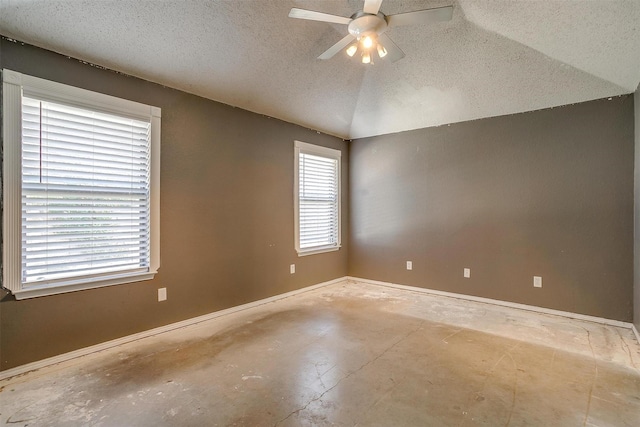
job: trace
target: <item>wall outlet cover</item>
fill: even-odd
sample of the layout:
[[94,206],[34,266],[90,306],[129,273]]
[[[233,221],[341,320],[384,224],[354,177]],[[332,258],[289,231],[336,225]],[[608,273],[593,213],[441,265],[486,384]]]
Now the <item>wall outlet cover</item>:
[[542,288],[542,277],[540,276],[534,276],[533,281],[533,286],[538,288]]
[[464,278],[470,278],[470,269],[468,268],[464,268],[463,274],[464,276]]
[[165,288],[159,288],[158,291],[158,300],[159,302],[168,300],[167,299],[167,289]]
[[407,260],[406,265],[407,270],[412,270],[412,261],[408,261]]
[[295,272],[295,264],[291,264],[290,267],[290,274],[294,274]]

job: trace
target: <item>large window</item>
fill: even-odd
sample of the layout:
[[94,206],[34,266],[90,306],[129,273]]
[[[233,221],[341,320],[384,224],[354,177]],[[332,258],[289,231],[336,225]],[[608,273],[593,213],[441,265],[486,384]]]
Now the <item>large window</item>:
[[36,78],[3,69],[4,178],[3,257],[3,286],[15,294],[17,299],[149,279],[153,277],[159,266],[159,187],[160,109]]
[[340,181],[341,155],[340,151],[296,141],[295,149],[295,228],[296,250],[300,256],[329,251],[338,250],[341,242],[340,199]]

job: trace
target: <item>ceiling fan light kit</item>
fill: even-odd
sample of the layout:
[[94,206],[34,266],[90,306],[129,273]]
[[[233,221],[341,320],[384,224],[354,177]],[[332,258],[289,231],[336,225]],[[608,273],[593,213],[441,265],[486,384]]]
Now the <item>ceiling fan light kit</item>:
[[350,45],[345,51],[348,56],[353,57],[359,50],[361,53],[361,60],[363,64],[373,64],[372,57],[372,52],[376,50],[380,59],[386,56],[387,52],[383,45],[378,41],[375,34],[370,35],[365,35],[358,38],[357,42]]
[[360,50],[361,62],[365,64],[373,64],[372,52],[376,52],[379,58],[387,58],[390,62],[394,62],[405,57],[404,52],[384,33],[390,28],[401,25],[422,24],[447,21],[451,20],[453,7],[449,6],[392,15],[385,15],[379,11],[382,0],[365,0],[363,10],[357,12],[349,18],[313,11],[295,8],[290,9],[289,17],[301,19],[320,21],[348,25],[348,34],[318,57],[318,59],[329,59],[346,47],[345,53],[351,58]]

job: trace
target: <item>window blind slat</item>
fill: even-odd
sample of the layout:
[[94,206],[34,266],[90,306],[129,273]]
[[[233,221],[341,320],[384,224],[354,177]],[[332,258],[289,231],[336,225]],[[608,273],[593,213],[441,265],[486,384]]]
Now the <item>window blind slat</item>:
[[39,241],[37,240],[29,246],[29,253],[37,253],[38,251],[64,249],[67,248],[80,247],[80,245],[108,245],[113,242],[120,242],[124,243],[129,242],[135,242],[139,243],[140,239],[132,240],[128,234],[108,238],[92,236],[83,236],[82,238],[61,240],[56,241],[45,239]]
[[85,259],[91,260],[101,256],[111,259],[122,258],[129,258],[133,255],[139,256],[147,252],[141,249],[139,244],[115,245],[103,245],[98,248],[89,246],[74,248],[64,248],[52,250],[38,251],[29,251],[23,254],[23,262],[29,263],[33,266],[42,261],[47,264],[56,261],[61,261],[57,264],[60,265],[67,261],[72,257],[76,262]]
[[41,281],[90,275],[94,275],[104,273],[132,270],[137,270],[140,263],[138,259],[133,258],[128,260],[120,261],[121,262],[107,260],[101,263],[95,262],[90,264],[66,265],[64,270],[56,271],[51,271],[46,268],[34,269],[31,270],[32,274],[26,277],[27,288],[29,284],[36,284]]
[[[139,198],[141,191],[135,192],[130,188],[104,187],[93,187],[87,190],[87,187],[70,185],[48,184],[46,192],[50,199],[55,198],[60,198],[69,199],[72,193],[77,199],[87,199],[99,196],[104,198],[111,197],[116,197],[120,200],[129,200],[133,198]],[[23,197],[37,197],[42,191],[40,184],[23,183]]]
[[26,135],[23,144],[25,153],[35,153],[39,154],[44,151],[51,156],[62,154],[64,158],[75,158],[87,162],[98,160],[113,161],[123,160],[128,162],[135,161],[144,162],[148,160],[144,151],[136,150],[115,150],[103,147],[91,147],[81,144],[76,144],[63,141],[58,141],[54,144],[49,144],[45,145],[46,139],[42,138],[39,133],[32,136]]
[[[49,206],[46,212],[48,216],[55,215],[70,215],[72,216],[85,215],[89,212],[94,213],[102,212],[97,210],[91,206],[76,206],[56,207]],[[113,214],[134,216],[147,215],[146,210],[143,206],[134,207],[126,206],[122,207],[114,206],[103,212],[106,214],[113,213]],[[38,214],[43,215],[44,207],[47,205],[35,206],[31,204],[26,212],[28,216]]]
[[101,223],[97,221],[93,223],[59,224],[45,224],[38,227],[32,226],[26,228],[25,235],[23,240],[32,242],[37,245],[39,241],[45,240],[55,242],[54,238],[58,238],[63,241],[72,236],[84,236],[96,238],[102,236],[103,232],[96,232],[94,228],[99,227],[106,233],[128,233],[130,239],[132,235],[136,235],[138,240],[143,239],[146,221],[141,221],[137,223],[125,224],[121,222],[109,224]]

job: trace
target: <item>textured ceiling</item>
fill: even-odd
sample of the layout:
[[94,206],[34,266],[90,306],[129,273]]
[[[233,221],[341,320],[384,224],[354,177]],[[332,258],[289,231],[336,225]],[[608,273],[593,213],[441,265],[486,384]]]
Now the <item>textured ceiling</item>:
[[481,118],[534,110],[634,92],[640,81],[640,0],[562,1],[505,0],[501,1],[463,0],[383,0],[381,12],[390,14],[454,4],[453,19],[449,22],[389,29],[388,34],[405,52],[407,57],[393,64],[378,60],[374,66],[363,65],[341,53],[326,61],[316,60],[318,55],[346,35],[346,26],[287,18],[291,6],[347,16],[362,8],[363,0],[269,0],[199,1],[89,0],[0,0],[0,34],[195,94],[346,138],[357,138]]

